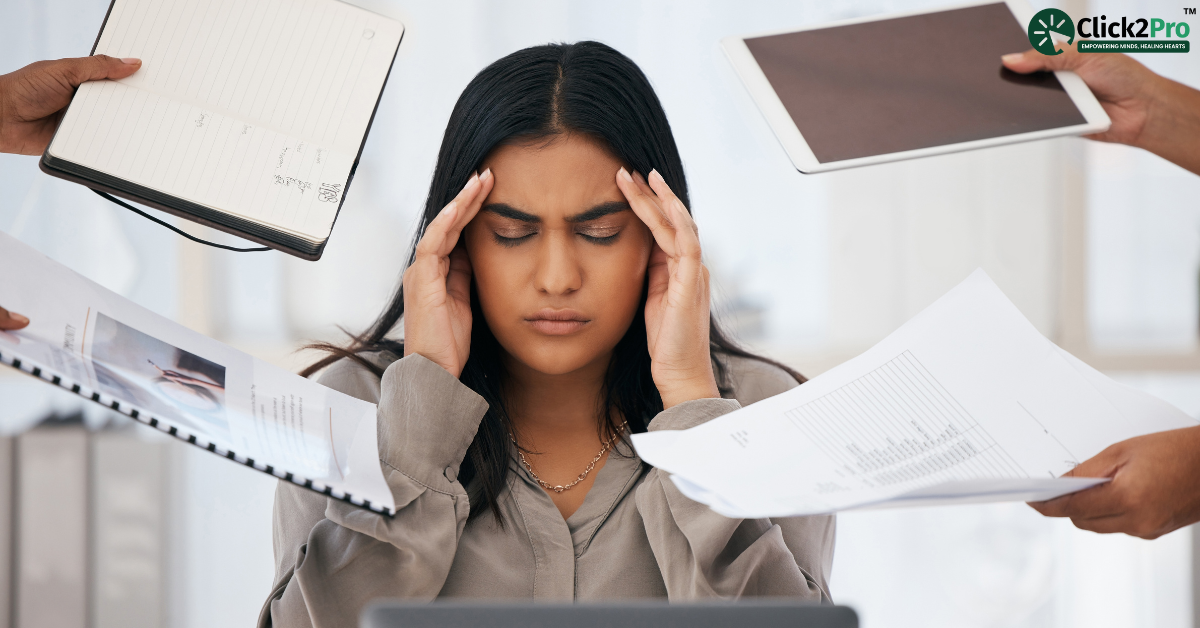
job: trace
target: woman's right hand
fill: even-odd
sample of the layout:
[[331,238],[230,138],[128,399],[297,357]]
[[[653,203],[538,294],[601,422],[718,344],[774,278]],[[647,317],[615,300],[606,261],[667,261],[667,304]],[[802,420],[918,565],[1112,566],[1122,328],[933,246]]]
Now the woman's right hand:
[[0,306],[0,330],[17,330],[26,327],[30,322],[28,318],[22,315],[10,312]]
[[416,248],[414,262],[403,275],[404,307],[404,355],[419,354],[441,366],[456,378],[460,375],[469,355],[472,322],[470,300],[471,264],[465,251],[458,243],[462,229],[475,217],[492,188],[495,179],[489,169],[470,179],[462,191],[430,222]]

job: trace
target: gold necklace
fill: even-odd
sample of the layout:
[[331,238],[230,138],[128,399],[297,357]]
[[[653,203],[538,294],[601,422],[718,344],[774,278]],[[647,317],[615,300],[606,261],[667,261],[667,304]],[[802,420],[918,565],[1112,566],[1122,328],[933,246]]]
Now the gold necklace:
[[617,429],[613,435],[603,446],[601,450],[576,479],[567,485],[553,485],[540,478],[524,455],[514,435],[510,431],[510,439],[516,448],[520,462],[538,484],[545,489],[558,493],[572,488],[584,480],[603,456],[607,453],[627,426],[627,421],[624,421]]

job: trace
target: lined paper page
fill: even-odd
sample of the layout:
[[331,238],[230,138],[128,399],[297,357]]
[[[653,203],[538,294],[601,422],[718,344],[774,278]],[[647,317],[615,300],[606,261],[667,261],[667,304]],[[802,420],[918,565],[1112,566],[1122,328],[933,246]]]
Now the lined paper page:
[[317,240],[327,237],[351,169],[403,30],[400,23],[335,0],[116,0],[97,47],[97,53],[143,59],[143,69],[127,79],[83,84],[69,109],[50,149],[52,155],[147,187]]

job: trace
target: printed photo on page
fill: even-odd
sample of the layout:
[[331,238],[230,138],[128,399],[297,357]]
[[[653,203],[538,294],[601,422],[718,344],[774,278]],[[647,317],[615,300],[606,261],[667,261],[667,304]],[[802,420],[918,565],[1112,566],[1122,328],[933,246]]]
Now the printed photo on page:
[[0,279],[0,305],[27,315],[31,322],[25,329],[0,333],[0,361],[67,389],[149,425],[235,461],[295,483],[379,511],[391,511],[393,501],[379,466],[374,405],[338,392],[257,359],[153,313],[93,283],[0,232],[0,267],[20,270]]

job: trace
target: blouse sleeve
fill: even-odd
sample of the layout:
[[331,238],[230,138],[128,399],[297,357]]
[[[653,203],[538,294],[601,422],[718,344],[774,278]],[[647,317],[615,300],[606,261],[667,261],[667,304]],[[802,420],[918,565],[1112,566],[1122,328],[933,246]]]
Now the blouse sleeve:
[[448,574],[469,513],[468,497],[457,477],[459,467],[488,407],[485,400],[433,362],[414,354],[390,365],[383,376],[378,414],[380,461],[398,511],[390,518],[332,499],[327,499],[323,518],[310,529],[305,543],[298,547],[259,616],[259,626],[276,628],[355,626],[361,609],[372,599],[384,597],[430,600],[437,596]]
[[[828,568],[823,558],[832,555],[833,517],[811,518],[802,526],[795,525],[798,519],[783,520],[784,527],[769,519],[731,519],[718,514],[682,494],[665,472],[653,468],[637,490],[636,503],[671,600],[706,598],[735,598],[743,596],[781,596],[826,602],[831,601],[826,583]],[[649,425],[649,431],[689,429],[741,407],[738,401],[730,399],[702,399],[682,403],[659,414]],[[792,549],[788,543],[802,545]]]

